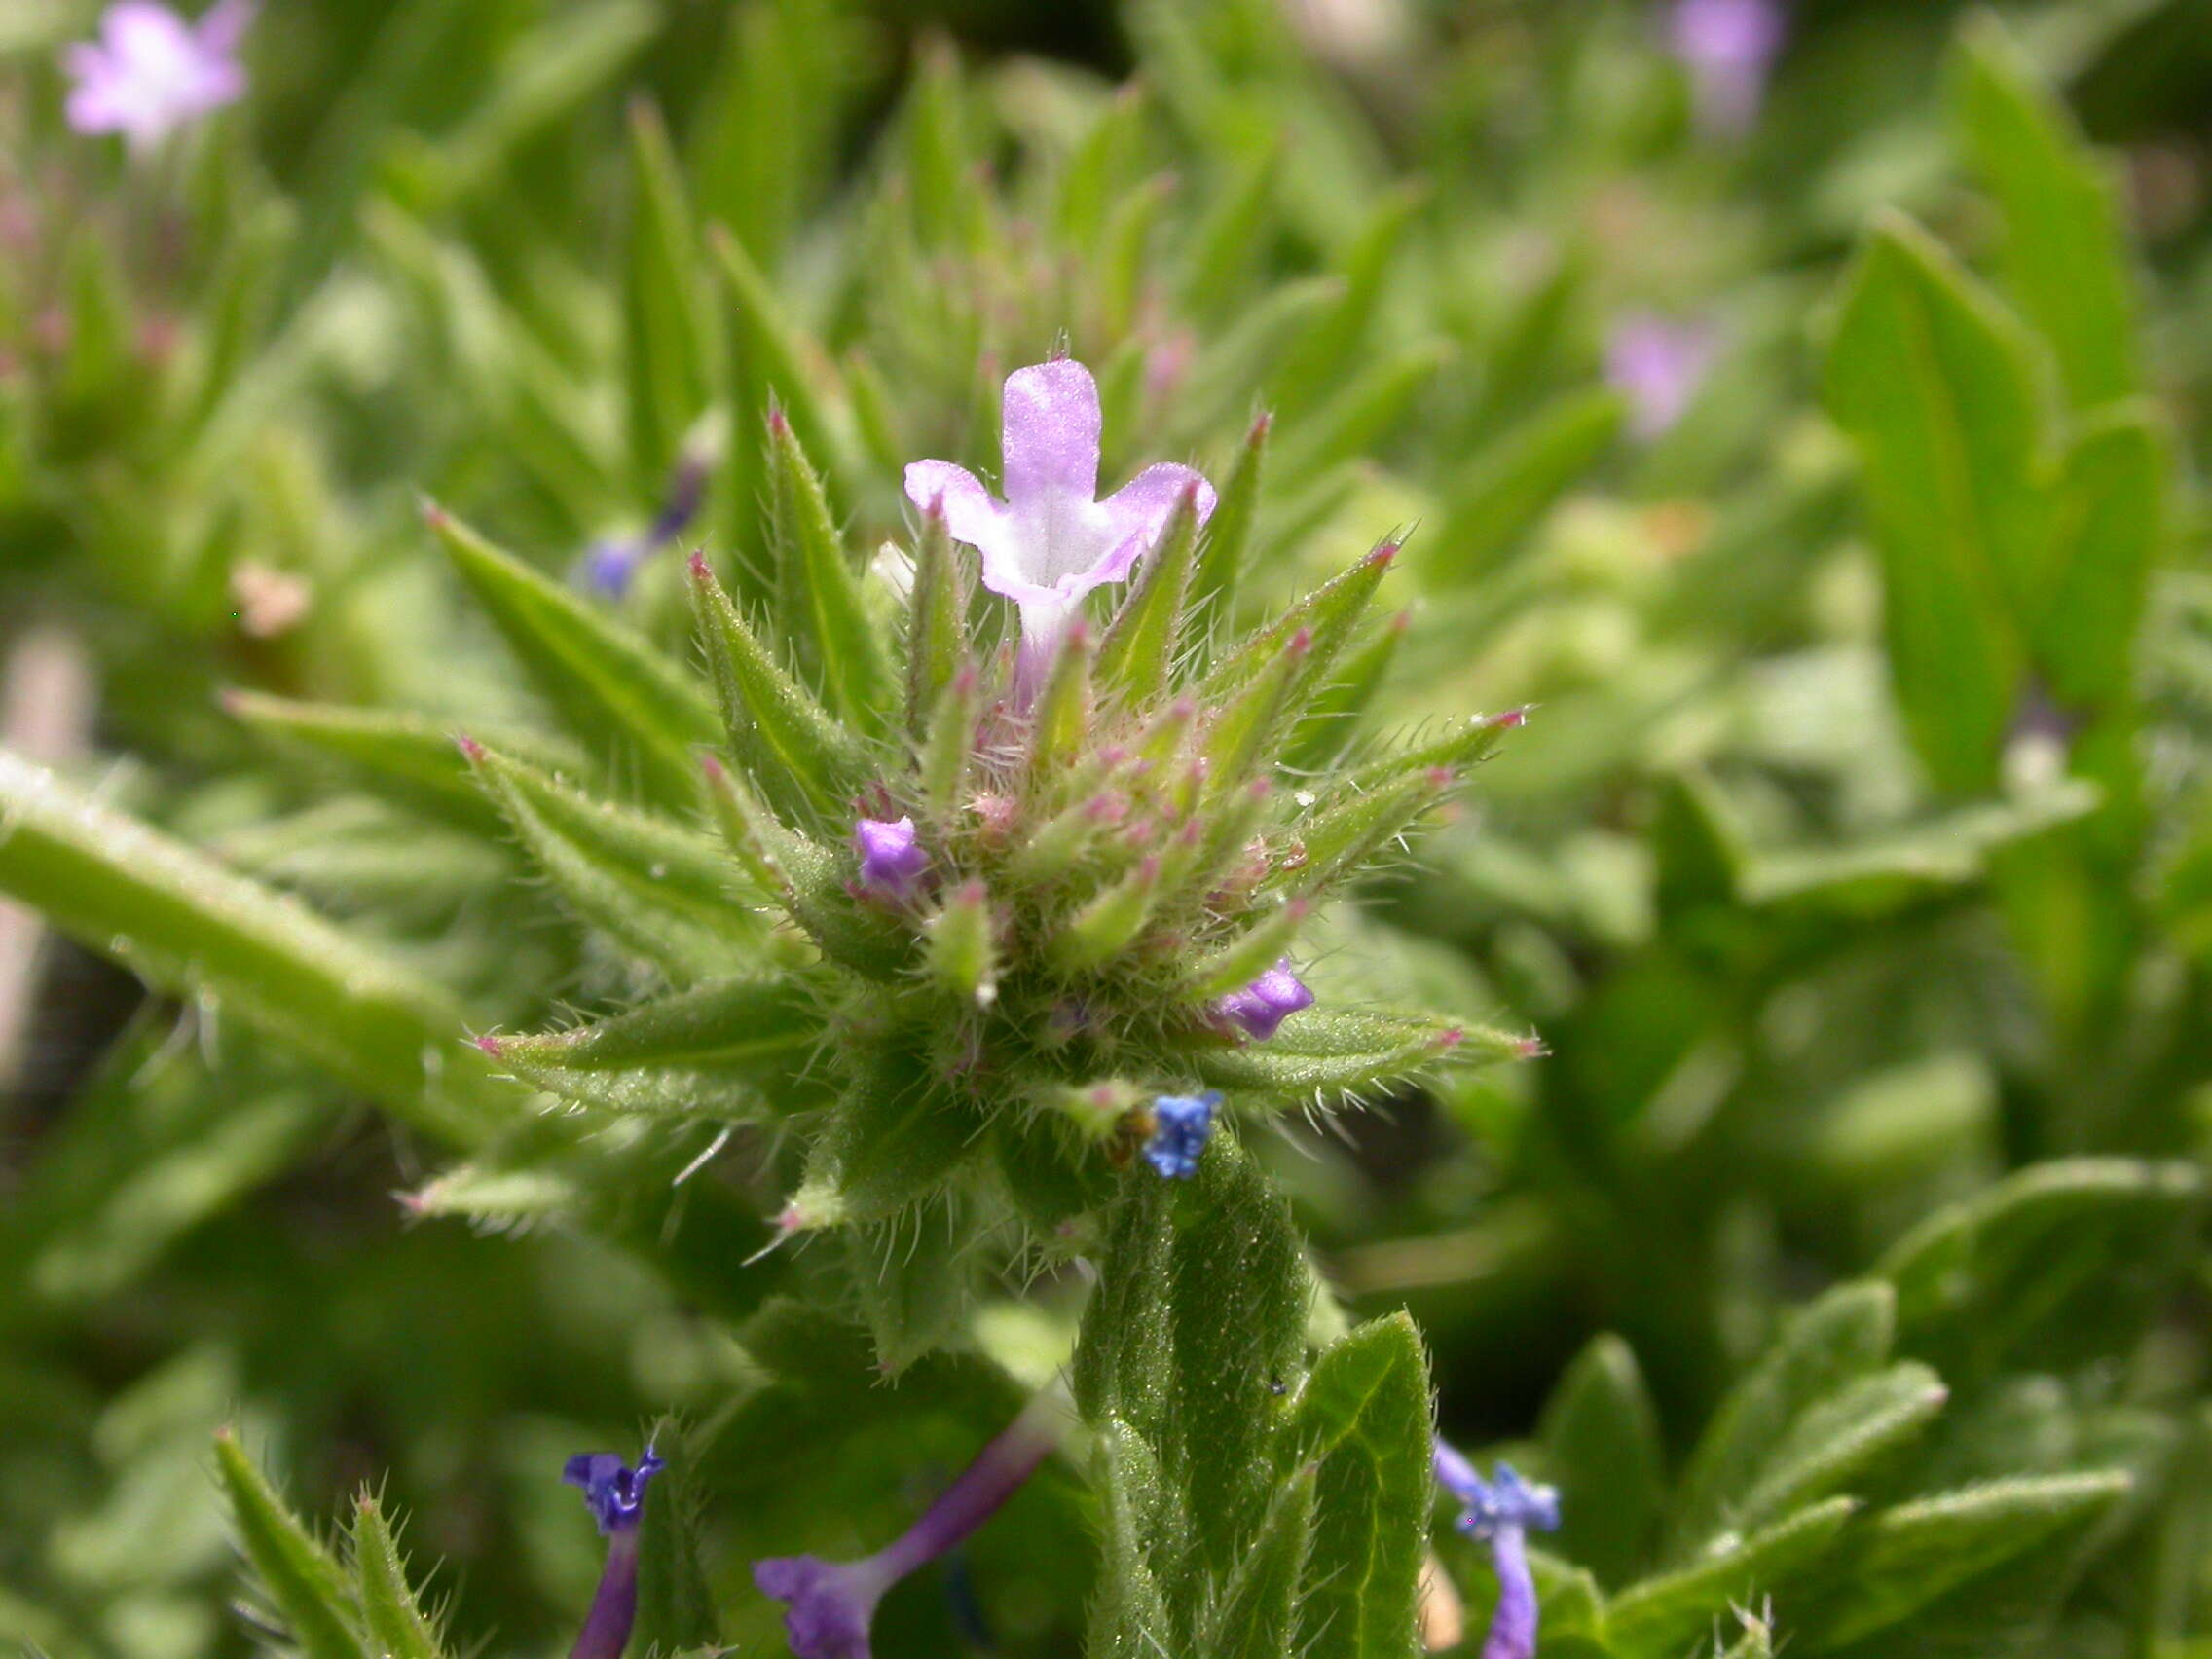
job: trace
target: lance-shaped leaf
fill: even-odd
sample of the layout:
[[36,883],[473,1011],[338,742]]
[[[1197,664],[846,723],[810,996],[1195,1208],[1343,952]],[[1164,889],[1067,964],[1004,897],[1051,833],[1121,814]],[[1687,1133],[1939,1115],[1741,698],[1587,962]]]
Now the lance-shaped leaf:
[[1912,1362],[1903,1362],[1844,1386],[1807,1409],[1765,1456],[1754,1481],[1734,1496],[1730,1506],[1730,1525],[1742,1531],[1765,1526],[1812,1502],[1847,1489],[1859,1476],[1887,1464],[1900,1449],[1913,1443],[1948,1401],[1948,1390],[1932,1369]]
[[887,728],[893,704],[892,675],[865,605],[858,574],[848,558],[824,488],[782,409],[771,408],[768,417],[769,476],[777,617],[801,673],[848,723],[870,729]]
[[1216,508],[1203,530],[1187,602],[1200,639],[1226,631],[1233,621],[1238,582],[1251,549],[1271,426],[1271,419],[1263,414],[1253,424],[1220,493]]
[[976,1114],[946,1089],[932,1087],[926,1061],[920,1056],[878,1056],[867,1073],[835,1104],[810,1149],[800,1183],[789,1209],[796,1227],[815,1229],[884,1221],[938,1194],[981,1142]]
[[2053,498],[2047,601],[2030,614],[2037,662],[2063,707],[2092,714],[2123,706],[2132,694],[2136,644],[2153,571],[2161,549],[2173,461],[2169,434],[2141,408],[2127,406],[2082,423],[2063,460]]
[[[824,457],[832,477],[843,487],[853,482],[825,392],[831,383],[830,367],[820,351],[790,319],[768,280],[745,249],[721,225],[708,229],[709,253],[728,309],[729,394],[737,419],[750,424],[773,402],[783,408],[799,436]],[[763,498],[760,453],[750,444],[732,443],[728,452],[727,501],[749,507]]]
[[365,1493],[357,1502],[351,1543],[356,1590],[367,1635],[381,1659],[441,1659],[442,1651],[433,1621],[424,1613],[408,1579],[395,1536],[377,1500]]
[[1117,692],[1131,706],[1144,706],[1165,689],[1178,648],[1186,596],[1197,547],[1198,484],[1195,481],[1183,491],[1155,552],[1150,557],[1136,586],[1116,614],[1099,650],[1096,676],[1100,684]]
[[1539,1432],[1549,1473],[1560,1493],[1560,1551],[1590,1567],[1603,1582],[1618,1585],[1632,1578],[1643,1566],[1658,1523],[1665,1491],[1665,1461],[1656,1410],[1632,1349],[1617,1336],[1604,1334],[1592,1340],[1569,1367],[1544,1407]]
[[740,876],[719,845],[665,819],[593,798],[560,780],[464,738],[461,747],[527,851],[575,915],[682,981],[729,972],[758,950],[761,924],[736,898]]
[[1327,404],[1295,423],[1296,442],[1285,442],[1273,467],[1285,490],[1294,492],[1328,470],[1374,453],[1407,419],[1414,406],[1452,358],[1455,350],[1447,342],[1430,340],[1388,354],[1355,374]]
[[1733,1388],[1700,1439],[1682,1478],[1670,1528],[1669,1558],[1690,1560],[1715,1535],[1733,1529],[1733,1502],[1752,1486],[1804,1414],[1819,1402],[1875,1373],[1886,1362],[1896,1324],[1896,1296],[1887,1284],[1870,1281],[1839,1286],[1797,1313],[1755,1367]]
[[1128,948],[1141,934],[1159,897],[1162,861],[1157,856],[1147,856],[1127,874],[1085,904],[1052,935],[1048,948],[1053,965],[1064,973],[1077,974],[1098,967]]
[[872,768],[866,745],[782,668],[739,612],[703,559],[694,555],[689,568],[699,624],[732,751],[772,806],[797,823],[849,821],[849,800]]
[[2008,288],[2022,310],[2049,342],[2072,401],[2083,410],[2132,394],[2140,386],[2132,284],[2119,189],[2091,152],[2064,104],[2038,81],[2034,70],[1993,13],[1982,13],[1963,31],[1955,98],[1974,165],[1998,202],[2005,230],[2001,250]]
[[782,1071],[795,1055],[822,1040],[824,1027],[818,992],[795,979],[732,978],[704,984],[632,1008],[603,1020],[553,1033],[482,1038],[486,1051],[500,1060],[578,1070],[612,1070],[653,1065],[685,1065],[742,1073]]
[[1095,644],[1087,625],[1079,620],[1069,625],[1031,717],[1029,783],[1041,790],[1062,777],[1077,762],[1087,747],[1090,733]]
[[979,1005],[988,1003],[996,995],[997,960],[993,920],[988,892],[981,882],[969,880],[948,893],[941,910],[928,923],[925,961],[933,979],[963,1000]]
[[1317,1468],[1309,1463],[1300,1469],[1277,1491],[1259,1531],[1224,1583],[1208,1628],[1202,1632],[1199,1650],[1229,1659],[1291,1659],[1297,1652],[1298,1593],[1311,1553]]
[[1687,1651],[1734,1607],[1756,1604],[1766,1594],[1786,1592],[1790,1583],[1820,1564],[1859,1506],[1852,1498],[1839,1497],[1801,1511],[1787,1520],[1677,1570],[1639,1581],[1610,1602],[1603,1624],[1605,1649],[1626,1659],[1669,1659]]
[[1469,583],[1490,572],[1567,490],[1612,447],[1626,411],[1620,394],[1607,387],[1569,392],[1529,418],[1484,450],[1447,486],[1440,521],[1433,537],[1423,535],[1423,563],[1438,584]]
[[942,823],[961,803],[981,711],[981,679],[973,661],[964,663],[939,692],[928,715],[928,725],[916,765],[922,800],[931,818]]
[[1358,361],[1375,314],[1393,271],[1397,269],[1405,236],[1429,192],[1423,182],[1410,181],[1393,186],[1376,203],[1369,219],[1340,259],[1345,285],[1341,299],[1307,332],[1276,374],[1271,388],[1281,409],[1295,412],[1312,407],[1341,384],[1346,364]]
[[1402,1311],[1356,1329],[1322,1353],[1299,1400],[1297,1426],[1302,1458],[1317,1463],[1313,1534],[1299,1615],[1299,1652],[1324,1659],[1401,1659],[1411,1651],[1420,1567],[1426,1552],[1433,1476],[1428,1373],[1425,1356],[1410,1316]]
[[1827,405],[1856,444],[1884,569],[1886,633],[1893,676],[1915,747],[1939,787],[1958,793],[1985,790],[1996,781],[2000,745],[2012,717],[2023,657],[2017,618],[2042,598],[2047,503],[2035,476],[2040,425],[2029,347],[2018,327],[1930,238],[1904,220],[1892,219],[1876,230],[1850,277],[1826,357]]
[[1311,909],[1309,901],[1294,897],[1278,904],[1247,932],[1197,965],[1188,980],[1186,995],[1194,1002],[1208,1002],[1247,986],[1285,956]]
[[1312,632],[1301,628],[1286,639],[1271,661],[1221,707],[1206,729],[1199,753],[1206,768],[1206,796],[1217,799],[1246,782],[1272,758],[1274,742],[1298,715],[1297,692],[1316,648]]
[[630,111],[632,203],[624,276],[625,368],[634,474],[644,487],[657,489],[676,457],[684,432],[712,399],[710,381],[719,359],[683,179],[657,109],[641,98]]
[[691,678],[641,638],[553,579],[520,563],[434,506],[426,515],[456,567],[539,690],[588,751],[634,760],[655,800],[685,807],[697,800],[690,752],[717,732],[712,706]]
[[742,778],[710,757],[704,768],[710,808],[737,862],[764,891],[773,894],[793,922],[832,960],[878,979],[896,978],[911,959],[911,939],[881,910],[855,898],[850,889],[850,858],[785,828],[755,795]]
[[1410,612],[1401,611],[1375,630],[1371,638],[1351,651],[1342,667],[1307,707],[1284,749],[1283,765],[1290,772],[1314,774],[1327,770],[1358,736],[1360,721],[1383,682],[1410,624]]
[[1806,1629],[1815,1633],[1817,1649],[1865,1655],[1956,1653],[2002,1638],[2008,1651],[2049,1651],[2036,1640],[2080,1569],[2086,1535],[2130,1493],[2130,1476],[2116,1470],[1998,1481],[1903,1504],[1869,1518],[1823,1568],[1823,1592],[1806,1610]]
[[1533,1051],[1528,1039],[1460,1023],[1420,1016],[1309,1008],[1288,1017],[1274,1037],[1266,1042],[1231,1047],[1193,1042],[1183,1057],[1202,1081],[1214,1087],[1292,1095],[1380,1092],[1446,1060],[1524,1058]]
[[1439,768],[1338,801],[1294,826],[1304,860],[1284,874],[1303,887],[1316,892],[1366,866],[1380,851],[1403,833],[1448,795],[1456,779],[1446,770]]
[[967,595],[963,564],[954,557],[946,519],[940,503],[925,507],[915,553],[906,635],[906,707],[908,735],[918,744],[927,741],[940,697],[969,661],[966,634]]
[[631,1635],[631,1650],[646,1654],[695,1653],[718,1648],[719,1636],[711,1590],[699,1559],[703,1502],[698,1472],[698,1438],[677,1421],[665,1418],[654,1424],[646,1443],[654,1448],[665,1465],[654,1481],[640,1526],[637,1615]]
[[215,1436],[217,1467],[229,1498],[240,1540],[258,1580],[305,1659],[370,1659],[372,1649],[359,1633],[359,1611],[352,1586],[338,1562],[291,1514],[227,1428]]
[[486,1072],[456,1041],[467,1020],[446,990],[387,960],[288,898],[240,877],[196,851],[77,793],[49,772],[0,751],[0,890],[37,906],[61,930],[174,995],[212,997],[436,1137],[466,1147],[509,1115]]
[[973,1224],[956,1210],[951,1214],[926,1213],[910,1221],[845,1228],[842,1238],[852,1283],[874,1346],[877,1367],[890,1379],[957,1337],[982,1280],[983,1254],[975,1247]]
[[1348,569],[1322,585],[1221,657],[1195,689],[1203,702],[1218,704],[1269,674],[1302,634],[1310,645],[1300,685],[1307,696],[1321,682],[1353,638],[1381,583],[1399,551],[1397,543],[1385,540]]
[[[387,800],[477,833],[499,833],[504,825],[497,806],[488,800],[454,740],[453,723],[403,711],[301,702],[249,691],[232,691],[223,697],[224,710],[258,731],[327,761],[354,783]],[[500,750],[520,756],[542,769],[578,772],[581,758],[559,744],[532,734],[503,730],[495,734],[479,732]]]

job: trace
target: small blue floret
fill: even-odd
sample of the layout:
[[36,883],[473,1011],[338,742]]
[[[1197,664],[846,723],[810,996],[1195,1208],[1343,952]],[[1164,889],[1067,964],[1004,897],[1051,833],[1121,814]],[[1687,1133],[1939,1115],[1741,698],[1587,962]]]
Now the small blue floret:
[[1222,1097],[1218,1092],[1208,1091],[1193,1096],[1161,1095],[1153,1102],[1154,1129],[1142,1156],[1161,1176],[1171,1179],[1187,1179],[1194,1175],[1212,1132],[1215,1114]]
[[563,1481],[581,1488],[602,1532],[608,1535],[635,1528],[642,1514],[647,1483],[666,1465],[648,1445],[634,1471],[614,1453],[580,1454],[570,1458],[564,1468]]

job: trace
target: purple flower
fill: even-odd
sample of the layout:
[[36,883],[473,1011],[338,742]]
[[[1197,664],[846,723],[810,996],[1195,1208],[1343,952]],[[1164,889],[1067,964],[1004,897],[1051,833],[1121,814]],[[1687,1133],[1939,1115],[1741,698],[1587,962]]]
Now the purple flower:
[[178,129],[243,95],[247,80],[235,55],[254,11],[254,0],[218,0],[195,25],[157,0],[118,0],[102,14],[99,41],[72,44],[63,55],[64,67],[75,83],[66,100],[65,116],[73,129],[86,134],[122,133],[133,154],[151,153]]
[[1025,1482],[1057,1443],[1052,1421],[1058,1408],[1049,1395],[1041,1395],[999,1434],[905,1533],[874,1555],[850,1563],[830,1563],[813,1556],[765,1559],[755,1564],[755,1582],[764,1593],[787,1604],[786,1630],[796,1659],[870,1659],[869,1630],[876,1604],[894,1583],[963,1542]]
[[1187,1179],[1194,1175],[1212,1133],[1215,1113],[1223,1098],[1218,1092],[1209,1090],[1195,1096],[1161,1095],[1152,1104],[1154,1127],[1142,1155],[1162,1178]]
[[1777,0],[1675,0],[1666,28],[1671,50],[1690,71],[1699,124],[1707,132],[1730,136],[1751,127],[1762,102],[1771,66],[1785,40],[1785,15]]
[[571,1651],[570,1659],[620,1659],[635,1620],[638,1593],[638,1533],[647,1484],[665,1465],[649,1445],[634,1471],[613,1453],[583,1454],[568,1459],[562,1479],[581,1488],[600,1530],[609,1540],[606,1567],[584,1624]]
[[1606,341],[1604,379],[1629,399],[1631,431],[1647,442],[1663,434],[1681,418],[1709,371],[1716,344],[1711,327],[1701,322],[1674,322],[1647,312],[1635,312],[1618,318]]
[[1560,1523],[1558,1497],[1552,1487],[1528,1485],[1509,1464],[1498,1463],[1493,1481],[1485,1482],[1462,1455],[1439,1438],[1434,1441],[1434,1477],[1465,1508],[1457,1527],[1489,1545],[1499,1585],[1499,1597],[1480,1659],[1531,1659],[1535,1649],[1539,1607],[1525,1549],[1528,1530],[1555,1530]]
[[923,510],[941,505],[951,536],[979,550],[983,585],[1019,607],[1022,634],[1013,695],[1017,707],[1032,700],[1084,597],[1102,584],[1126,580],[1136,561],[1155,548],[1180,499],[1191,492],[1201,523],[1211,514],[1216,497],[1210,485],[1191,467],[1168,463],[1151,465],[1103,502],[1096,499],[1102,420],[1095,381],[1083,364],[1064,358],[1016,370],[1004,384],[1002,436],[1005,501],[997,500],[972,473],[950,462],[931,460],[909,463],[904,474],[907,498]]
[[1288,1015],[1313,1004],[1314,995],[1292,971],[1286,957],[1245,988],[1223,997],[1214,1004],[1215,1014],[1239,1027],[1254,1040],[1265,1041],[1272,1038]]
[[651,525],[642,536],[596,541],[578,562],[572,576],[585,588],[612,601],[622,599],[644,561],[678,539],[696,516],[702,504],[716,451],[710,445],[694,445],[682,452],[671,473],[664,498]]
[[876,897],[897,901],[906,900],[929,866],[928,855],[918,842],[912,818],[904,817],[890,821],[864,818],[857,820],[852,842],[860,859],[859,879],[862,887]]

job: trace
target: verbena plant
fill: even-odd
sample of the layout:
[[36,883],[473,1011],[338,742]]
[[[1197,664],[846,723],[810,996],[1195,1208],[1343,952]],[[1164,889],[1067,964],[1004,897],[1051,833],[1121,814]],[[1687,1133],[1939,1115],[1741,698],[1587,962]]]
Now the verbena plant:
[[[222,1642],[185,1608],[225,1567],[196,1492],[205,1424],[246,1390],[245,1442],[326,1479],[362,1419],[441,1549],[531,1580],[461,1585],[455,1631],[553,1600],[585,1621],[581,1648],[944,1652],[977,1618],[1022,1650],[1393,1655],[1451,1641],[1600,1655],[2100,1651],[2200,1628],[2188,1567],[2198,1344],[2165,1313],[2200,1207],[2189,1098],[2201,1081],[2198,595],[2172,560],[2173,460],[2146,388],[2126,249],[2099,166],[2004,37],[1981,28],[1956,58],[1955,113],[1990,203],[1962,212],[1912,115],[1879,175],[1971,254],[2000,236],[1994,290],[1909,224],[1878,227],[1820,333],[1829,417],[1794,407],[1799,330],[1876,169],[1772,145],[1788,176],[1751,230],[1711,193],[1742,90],[1678,84],[1633,17],[1473,24],[1365,112],[1269,6],[1134,7],[1142,92],[921,57],[880,142],[837,191],[838,132],[867,86],[866,28],[841,6],[743,7],[707,92],[661,64],[680,121],[630,111],[619,270],[601,274],[603,122],[560,129],[654,32],[648,9],[611,2],[536,25],[421,6],[333,117],[327,141],[276,190],[221,133],[132,177],[186,256],[129,238],[118,198],[49,215],[58,259],[10,273],[9,315],[52,317],[0,424],[11,595],[35,593],[93,642],[119,736],[155,764],[79,783],[0,758],[0,883],[193,1008],[182,1044],[143,1021],[53,1136],[9,1225],[25,1444],[69,1424],[66,1524],[23,1560],[26,1631],[131,1656]],[[332,1099],[369,1097],[406,1130],[405,1209],[523,1235],[512,1247],[361,1221],[351,1263],[278,1274],[298,1227],[213,1235],[253,1266],[186,1257],[174,1279],[366,1385],[288,1380],[207,1332],[112,1403],[95,1342],[117,1292],[327,1137]],[[234,1435],[218,1449],[261,1624],[313,1654],[465,1649],[426,1613],[374,1495],[332,1547],[290,1519]],[[1351,1196],[1343,1161],[1281,1156],[1309,1110],[1358,1142],[1364,1101],[1460,1131],[1387,1205]],[[575,1438],[520,1414],[516,1397],[612,1437],[678,1397],[693,1412],[568,1467],[608,1539],[592,1608],[583,1515],[540,1519]],[[1590,319],[1648,281],[1677,297],[1732,282],[1729,329],[1641,321],[1597,387]],[[489,1422],[500,1500],[525,1536],[483,1546],[449,1531],[459,1440]],[[1508,733],[1467,814],[1408,872],[1396,847]],[[1499,1445],[1526,1482],[1432,1446],[1430,1345],[1450,1421]],[[1667,168],[1661,222],[1613,246],[1620,181]]]

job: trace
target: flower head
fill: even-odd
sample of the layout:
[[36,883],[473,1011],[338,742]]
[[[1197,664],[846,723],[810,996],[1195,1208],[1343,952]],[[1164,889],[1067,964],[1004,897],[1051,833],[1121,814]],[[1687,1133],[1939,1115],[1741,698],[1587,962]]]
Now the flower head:
[[1220,998],[1214,1005],[1215,1013],[1256,1040],[1264,1041],[1272,1038],[1288,1015],[1311,1005],[1315,999],[1311,990],[1293,973],[1286,957],[1243,989]]
[[764,1593],[786,1603],[786,1632],[795,1659],[870,1659],[870,1627],[876,1605],[888,1589],[903,1577],[957,1547],[1013,1495],[1055,1446],[1057,1403],[1049,1394],[1036,1397],[1009,1427],[997,1434],[906,1533],[873,1555],[852,1563],[830,1563],[810,1555],[761,1560],[754,1565],[755,1582]]
[[1630,426],[1637,437],[1648,441],[1662,435],[1683,416],[1712,364],[1715,344],[1711,328],[1700,322],[1674,322],[1649,313],[1636,312],[1623,316],[1613,325],[1606,342],[1604,370],[1606,381],[1625,395],[1630,405]]
[[563,1481],[580,1488],[603,1534],[610,1535],[634,1530],[642,1516],[646,1486],[666,1465],[649,1445],[633,1470],[614,1453],[581,1454],[570,1458],[564,1468]]
[[1102,502],[1096,498],[1102,419],[1095,381],[1084,364],[1064,358],[1016,370],[1005,383],[1002,424],[1003,502],[966,469],[945,461],[919,461],[905,468],[905,492],[917,508],[942,510],[950,535],[979,551],[983,585],[1019,607],[1023,635],[1014,686],[1016,704],[1032,697],[1084,597],[1100,585],[1126,580],[1137,561],[1156,547],[1179,502],[1189,494],[1201,523],[1211,514],[1216,497],[1210,485],[1191,467],[1168,463],[1151,465]]
[[1457,1527],[1490,1546],[1493,1568],[1499,1580],[1499,1597],[1482,1651],[1482,1659],[1532,1659],[1536,1643],[1538,1605],[1525,1546],[1528,1530],[1555,1530],[1560,1523],[1557,1491],[1547,1486],[1530,1486],[1509,1464],[1498,1463],[1493,1480],[1484,1481],[1465,1457],[1439,1438],[1434,1443],[1435,1479],[1465,1508]]
[[1778,0],[1676,0],[1668,19],[1669,46],[1691,73],[1699,122],[1710,132],[1728,134],[1744,131],[1757,116],[1772,63],[1784,44],[1786,18]]
[[919,845],[912,817],[903,816],[896,820],[858,819],[852,841],[860,860],[859,880],[863,888],[877,897],[896,900],[907,899],[930,863],[926,851]]
[[1215,1113],[1223,1097],[1211,1090],[1193,1096],[1162,1095],[1152,1104],[1154,1126],[1142,1156],[1162,1178],[1186,1179],[1194,1175],[1213,1130]]
[[65,51],[63,64],[74,83],[64,109],[70,126],[83,134],[122,133],[134,154],[156,150],[174,130],[244,94],[247,80],[235,55],[254,9],[253,0],[218,0],[195,25],[159,0],[117,0],[101,17],[99,40],[74,44]]
[[584,1624],[571,1651],[570,1659],[620,1659],[635,1621],[638,1598],[639,1530],[647,1484],[665,1465],[649,1445],[634,1470],[613,1453],[582,1454],[568,1459],[562,1479],[581,1488],[601,1532],[609,1538],[606,1566]]

